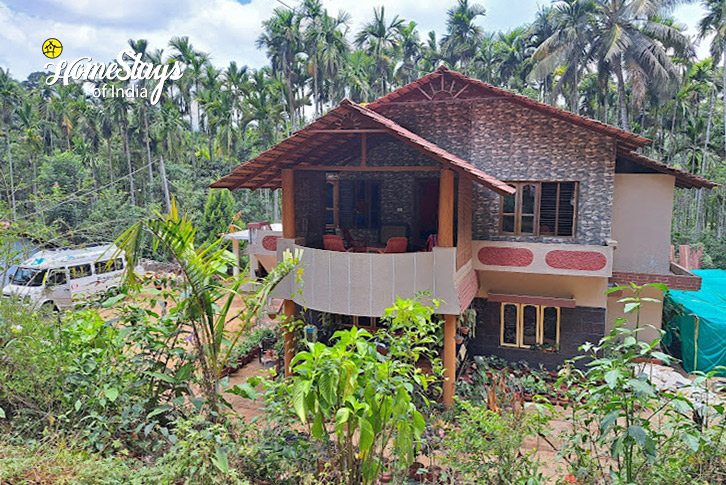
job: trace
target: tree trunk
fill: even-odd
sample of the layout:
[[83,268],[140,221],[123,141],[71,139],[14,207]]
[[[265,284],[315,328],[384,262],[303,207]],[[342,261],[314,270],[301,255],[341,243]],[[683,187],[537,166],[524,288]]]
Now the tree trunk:
[[151,155],[150,142],[147,108],[145,102],[142,105],[144,121],[145,135],[145,143],[147,155],[148,170],[149,184],[151,185],[153,182],[153,164]]
[[[711,87],[710,94],[709,113],[708,117],[702,156],[698,171],[699,175],[703,176],[706,168],[708,147],[710,140],[711,125],[712,123],[715,100],[715,81]],[[705,224],[703,218],[703,208],[705,195],[703,188],[699,188],[697,197],[696,220],[696,236],[700,236],[701,232],[705,227]],[[714,82],[716,77],[716,71],[714,67]]]
[[619,116],[618,124],[621,129],[626,130],[628,129],[628,121],[627,104],[625,88],[625,83],[622,68],[621,59],[617,59],[614,65],[618,86]]
[[162,155],[160,159],[161,182],[165,200],[167,210],[167,214],[171,212],[171,201],[168,187],[168,183],[165,168],[165,163]]
[[133,172],[130,153],[128,139],[128,123],[125,117],[122,120],[122,128],[123,148],[127,163],[128,176],[129,180],[130,196],[130,201],[132,205],[136,205],[135,190]]
[[6,131],[7,155],[9,164],[10,186],[10,194],[12,214],[13,221],[15,221],[17,217],[16,210],[15,189],[14,178],[14,174],[12,158],[10,138],[9,131],[9,126]]
[[107,140],[108,154],[109,172],[110,182],[112,185],[114,182],[114,169],[112,161],[112,150],[111,137],[110,136]]

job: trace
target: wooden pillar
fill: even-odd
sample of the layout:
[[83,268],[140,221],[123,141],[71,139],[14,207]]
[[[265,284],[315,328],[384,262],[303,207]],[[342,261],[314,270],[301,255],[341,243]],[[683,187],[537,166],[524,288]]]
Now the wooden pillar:
[[[295,221],[294,192],[294,171],[291,169],[282,169],[282,212],[283,238],[288,239],[294,239],[296,236]],[[295,341],[294,334],[290,332],[285,332],[284,337],[284,353],[285,375],[286,377],[291,375],[290,363],[295,353]],[[294,301],[286,299],[284,302],[284,312],[287,322],[295,317],[295,305]]]
[[[440,179],[439,198],[438,247],[454,247],[454,172],[447,169],[441,171]],[[444,315],[444,340],[443,359],[444,373],[443,396],[444,403],[447,408],[451,408],[454,404],[456,369],[456,347],[455,343],[456,325],[456,315]]]
[[239,255],[239,240],[237,239],[232,239],[232,251],[235,258],[235,263],[233,267],[233,274],[234,276],[238,276],[240,272],[239,269],[239,264],[240,260]]
[[454,233],[453,229],[454,223],[454,172],[450,170],[446,169],[441,171],[440,177],[439,200],[438,242],[438,247],[453,247],[454,243]]

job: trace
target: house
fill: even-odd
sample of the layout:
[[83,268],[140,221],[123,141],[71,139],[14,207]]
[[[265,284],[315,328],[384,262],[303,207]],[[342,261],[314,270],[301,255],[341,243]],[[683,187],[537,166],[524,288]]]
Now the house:
[[[421,289],[443,302],[437,311],[444,315],[445,402],[452,402],[457,316],[471,306],[477,313],[477,332],[467,348],[475,354],[495,354],[508,359],[557,364],[576,354],[581,343],[599,340],[618,311],[617,298],[604,296],[609,286],[622,283],[659,281],[680,289],[698,289],[700,278],[670,263],[670,227],[675,187],[709,189],[717,184],[638,154],[649,139],[538,102],[442,68],[369,104],[359,105],[344,99],[339,106],[212,185],[216,188],[282,188],[283,236],[269,238],[266,252],[279,255],[287,248],[302,248],[303,281],[289,280],[279,288],[288,316],[303,307],[317,311],[350,316],[359,325],[372,325],[396,296],[411,297]],[[392,237],[406,237],[404,252],[379,251]],[[652,304],[646,312],[653,323],[660,323],[660,304]],[[346,247],[332,241],[326,250],[325,235],[337,233],[348,243]]]

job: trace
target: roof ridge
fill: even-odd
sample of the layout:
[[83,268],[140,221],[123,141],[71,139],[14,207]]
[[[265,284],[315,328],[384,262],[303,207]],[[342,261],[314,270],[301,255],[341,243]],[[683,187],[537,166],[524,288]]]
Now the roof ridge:
[[621,140],[630,149],[639,148],[651,142],[649,139],[623,129],[550,105],[528,97],[468,76],[457,71],[448,68],[442,64],[434,71],[369,103],[368,108],[374,111],[389,104],[399,97],[447,73],[462,81],[490,91],[502,97],[507,98],[524,106],[552,116],[587,128]]

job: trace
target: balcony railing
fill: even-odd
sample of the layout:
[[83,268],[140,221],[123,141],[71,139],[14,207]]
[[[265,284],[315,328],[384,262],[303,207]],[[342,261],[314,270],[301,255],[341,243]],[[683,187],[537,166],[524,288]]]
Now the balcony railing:
[[274,292],[276,297],[291,299],[303,307],[325,312],[361,316],[381,316],[386,308],[390,307],[397,297],[412,298],[419,292],[426,291],[432,297],[441,301],[437,314],[459,314],[462,309],[458,288],[466,289],[465,293],[471,293],[471,286],[477,287],[471,264],[456,272],[456,248],[436,248],[431,252],[383,254],[340,252],[309,248],[294,244],[292,240],[278,239],[278,249],[280,253],[286,249],[302,251],[300,265],[304,269],[298,282],[292,275],[285,279]]

